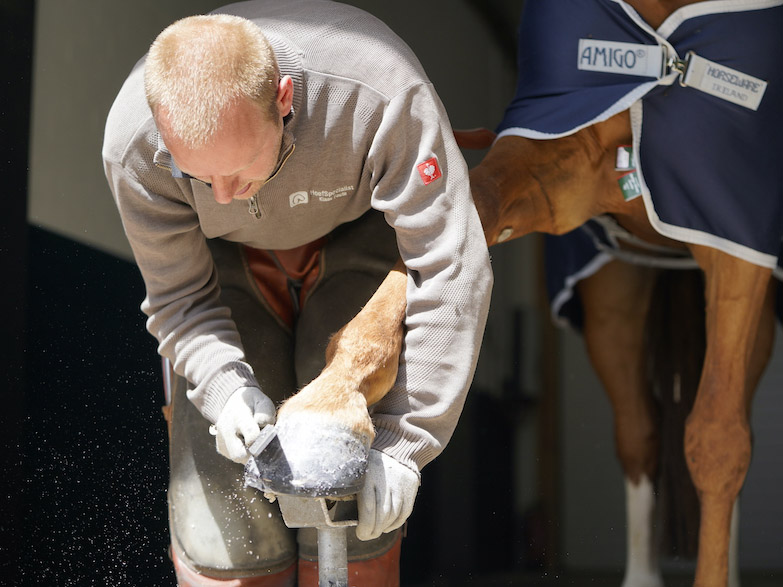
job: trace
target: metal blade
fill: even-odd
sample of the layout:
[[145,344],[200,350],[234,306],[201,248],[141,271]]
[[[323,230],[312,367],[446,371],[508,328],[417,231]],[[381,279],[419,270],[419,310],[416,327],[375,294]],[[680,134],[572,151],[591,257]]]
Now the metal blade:
[[268,425],[263,428],[255,441],[248,447],[248,451],[255,457],[258,457],[261,452],[265,449],[276,436],[277,433],[274,425]]

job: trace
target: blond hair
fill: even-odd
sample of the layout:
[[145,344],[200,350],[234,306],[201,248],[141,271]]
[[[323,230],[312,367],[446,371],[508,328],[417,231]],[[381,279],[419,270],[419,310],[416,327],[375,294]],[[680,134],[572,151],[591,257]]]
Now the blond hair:
[[150,48],[145,65],[145,89],[148,102],[155,118],[164,110],[171,133],[191,147],[204,146],[217,130],[225,109],[241,99],[255,100],[272,119],[278,114],[275,105],[280,72],[274,54],[266,38],[257,26],[247,19],[229,15],[206,15],[185,18],[174,23],[161,32]]

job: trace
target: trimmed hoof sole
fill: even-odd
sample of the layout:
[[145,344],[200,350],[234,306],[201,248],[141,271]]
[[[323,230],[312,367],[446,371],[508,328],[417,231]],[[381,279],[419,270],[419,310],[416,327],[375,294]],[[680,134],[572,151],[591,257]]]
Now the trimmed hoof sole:
[[342,497],[356,494],[361,488],[366,470],[370,444],[370,439],[320,416],[306,414],[287,417],[276,425],[277,436],[255,459],[261,484],[264,491],[277,494],[313,497]]

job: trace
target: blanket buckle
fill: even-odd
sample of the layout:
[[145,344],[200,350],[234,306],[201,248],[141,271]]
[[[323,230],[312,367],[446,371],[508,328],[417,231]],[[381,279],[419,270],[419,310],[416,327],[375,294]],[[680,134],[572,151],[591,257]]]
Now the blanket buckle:
[[676,54],[668,59],[666,64],[668,72],[678,72],[679,84],[683,87],[689,87],[685,82],[686,75],[690,64],[693,51],[689,51],[685,58],[681,59]]

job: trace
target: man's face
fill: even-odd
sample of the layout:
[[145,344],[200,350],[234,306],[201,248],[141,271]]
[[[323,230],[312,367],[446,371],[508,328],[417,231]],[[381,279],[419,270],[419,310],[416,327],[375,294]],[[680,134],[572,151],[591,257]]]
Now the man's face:
[[278,100],[279,117],[273,120],[254,102],[243,100],[231,106],[224,116],[220,128],[207,145],[194,149],[187,146],[169,132],[165,113],[157,117],[158,126],[163,139],[179,169],[183,172],[212,186],[215,199],[218,203],[227,204],[236,199],[248,199],[255,194],[275,170],[281,146],[283,129],[282,119],[290,110],[290,101],[284,97]]

